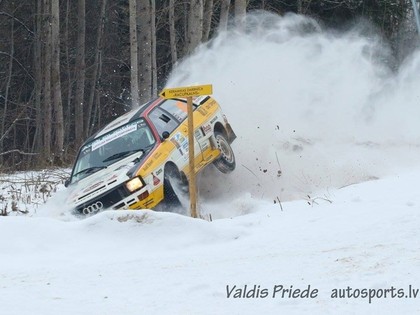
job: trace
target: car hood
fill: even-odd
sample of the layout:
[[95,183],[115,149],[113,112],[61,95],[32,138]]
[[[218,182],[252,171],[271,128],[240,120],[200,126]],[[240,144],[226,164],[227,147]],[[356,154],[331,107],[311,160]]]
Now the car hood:
[[101,194],[125,182],[130,178],[127,174],[130,169],[136,164],[133,160],[136,160],[144,154],[137,153],[112,164],[107,167],[96,172],[71,185],[67,188],[69,191],[68,198],[68,202],[73,205],[76,206],[96,197]]

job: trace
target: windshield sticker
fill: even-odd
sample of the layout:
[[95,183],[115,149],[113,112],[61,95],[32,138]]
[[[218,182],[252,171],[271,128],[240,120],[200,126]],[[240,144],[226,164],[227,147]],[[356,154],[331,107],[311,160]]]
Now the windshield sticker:
[[120,137],[130,133],[136,130],[137,130],[137,123],[133,124],[127,125],[121,128],[120,128],[114,132],[112,132],[92,142],[92,149],[93,151],[114,140]]
[[83,148],[82,147],[81,156],[84,156],[92,151],[92,149],[91,145],[89,145],[87,146]]

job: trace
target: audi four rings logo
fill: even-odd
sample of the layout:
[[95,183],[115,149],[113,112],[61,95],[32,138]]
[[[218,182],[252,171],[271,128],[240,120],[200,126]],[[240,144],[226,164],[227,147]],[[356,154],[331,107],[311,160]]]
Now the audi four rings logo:
[[87,215],[93,213],[95,213],[103,209],[103,203],[99,201],[97,202],[92,204],[82,209],[83,214]]

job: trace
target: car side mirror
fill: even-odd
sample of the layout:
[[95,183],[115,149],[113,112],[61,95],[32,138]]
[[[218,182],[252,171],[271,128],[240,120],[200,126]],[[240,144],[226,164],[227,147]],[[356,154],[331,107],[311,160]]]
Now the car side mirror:
[[64,185],[66,187],[68,187],[70,183],[70,179],[69,178],[65,180]]
[[162,138],[165,140],[169,138],[170,134],[168,131],[164,131],[162,134]]

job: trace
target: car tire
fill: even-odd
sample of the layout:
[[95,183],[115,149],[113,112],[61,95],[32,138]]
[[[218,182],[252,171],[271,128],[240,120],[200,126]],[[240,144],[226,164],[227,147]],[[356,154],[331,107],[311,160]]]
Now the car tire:
[[223,133],[215,131],[214,135],[216,146],[221,152],[220,157],[213,162],[216,168],[221,172],[227,174],[233,171],[236,166],[236,162],[234,153],[226,137]]
[[166,165],[164,172],[164,190],[163,211],[171,211],[175,208],[183,207],[182,205],[179,194],[188,194],[188,183],[186,183],[186,179],[182,176],[177,168],[173,165]]

